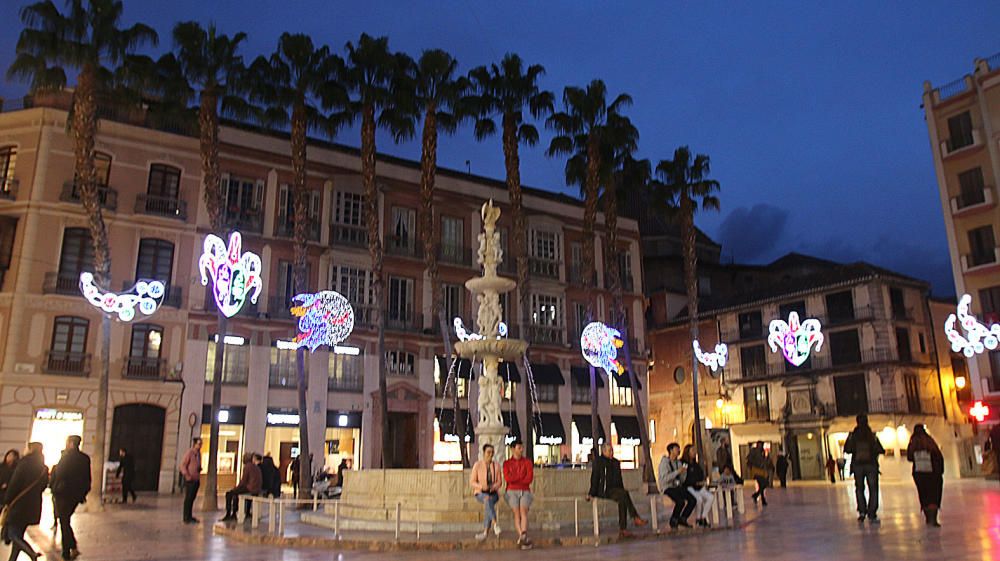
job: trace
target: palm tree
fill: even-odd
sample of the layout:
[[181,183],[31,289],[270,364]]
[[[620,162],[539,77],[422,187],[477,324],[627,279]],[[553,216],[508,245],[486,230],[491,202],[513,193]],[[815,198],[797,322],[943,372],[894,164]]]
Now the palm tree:
[[385,346],[383,260],[383,247],[379,236],[381,219],[379,215],[378,194],[376,182],[376,128],[387,128],[398,140],[412,133],[413,121],[407,118],[406,104],[413,99],[405,95],[404,74],[411,61],[405,55],[389,51],[387,37],[374,38],[363,33],[355,44],[348,41],[346,63],[341,82],[353,96],[346,105],[345,116],[352,119],[361,117],[361,161],[368,248],[372,267],[372,291],[376,304],[373,311],[373,320],[378,336],[377,348],[380,403],[382,462],[383,467],[390,467],[391,454],[386,381]]
[[[18,39],[15,59],[7,73],[9,77],[30,80],[32,92],[64,89],[67,84],[66,70],[78,71],[68,126],[74,141],[75,184],[88,219],[88,225],[94,250],[95,277],[100,285],[110,286],[110,251],[95,172],[94,151],[100,105],[107,102],[106,94],[115,87],[114,76],[132,57],[137,48],[147,43],[155,45],[158,39],[155,31],[142,23],[122,28],[123,3],[119,0],[70,0],[66,2],[66,11],[62,13],[52,0],[45,0],[23,7],[20,16],[25,26]],[[106,448],[106,430],[109,393],[110,315],[104,314],[102,318],[102,334],[95,442],[92,467],[94,480],[102,482]],[[91,491],[94,508],[100,508],[102,488],[98,485]]]
[[[163,56],[158,62],[163,94],[169,104],[185,108],[196,99],[198,104],[197,117],[203,180],[203,196],[212,230],[221,235],[225,227],[222,209],[224,205],[219,167],[219,112],[236,117],[246,117],[250,111],[249,105],[240,95],[245,91],[246,71],[239,49],[246,37],[245,33],[239,32],[231,36],[219,33],[213,25],[206,29],[196,22],[179,22],[173,29],[174,52]],[[203,503],[203,509],[217,510],[217,468],[220,424],[218,415],[221,405],[222,376],[225,348],[224,339],[228,326],[227,318],[219,311],[218,316],[210,427],[209,460]]]
[[[438,326],[442,336],[446,360],[446,372],[451,372],[450,365],[453,353],[449,325],[443,304],[438,267],[439,232],[436,226],[433,212],[437,158],[438,132],[454,133],[460,120],[457,109],[468,88],[468,82],[464,77],[456,76],[458,61],[445,51],[438,49],[424,50],[417,62],[411,66],[413,92],[416,105],[415,110],[423,114],[420,187],[421,201],[419,224],[423,248],[425,265],[431,284],[432,307],[438,320]],[[457,389],[457,377],[452,377],[446,392],[452,393],[455,428],[460,440],[465,433],[465,420],[461,414]],[[470,467],[468,449],[464,443],[460,447],[463,466]]]
[[[525,337],[529,305],[529,291],[527,229],[523,208],[520,175],[519,144],[536,145],[539,138],[538,129],[526,119],[526,112],[535,119],[540,119],[553,111],[553,95],[539,86],[539,80],[545,73],[544,66],[535,65],[526,66],[517,54],[507,53],[500,63],[475,68],[468,73],[473,94],[466,99],[467,110],[475,119],[475,135],[477,140],[481,140],[497,132],[496,118],[500,119],[502,145],[513,226],[512,252],[516,263],[519,308],[518,323],[520,336]],[[524,437],[529,458],[533,457],[531,395],[527,400],[529,410]],[[532,383],[529,379],[524,390],[529,391]]]
[[[698,308],[696,237],[694,217],[700,206],[702,210],[719,210],[720,202],[715,194],[720,188],[719,182],[708,178],[710,171],[710,158],[700,153],[693,158],[687,145],[676,149],[672,160],[661,160],[655,170],[657,179],[651,185],[655,200],[672,218],[678,220],[681,228],[684,277],[686,292],[690,334],[692,341],[698,339]],[[702,428],[701,424],[698,388],[699,372],[697,358],[692,354],[692,374],[694,405],[695,440],[699,458],[703,460]]]
[[[251,97],[265,106],[262,116],[266,126],[281,127],[291,124],[290,144],[293,179],[292,186],[294,213],[294,257],[293,270],[295,293],[308,292],[307,238],[310,218],[308,205],[309,190],[306,184],[307,136],[309,129],[320,129],[332,138],[336,133],[338,121],[325,116],[320,109],[343,105],[347,95],[334,78],[344,63],[325,46],[317,48],[308,35],[283,33],[279,39],[277,50],[268,57],[258,57],[251,66],[254,86]],[[312,489],[312,469],[308,434],[307,381],[305,373],[305,347],[298,347],[296,353],[300,456],[299,489]]]
[[[594,79],[585,87],[564,87],[563,100],[564,110],[549,117],[546,125],[556,132],[547,151],[548,156],[569,155],[565,170],[567,184],[581,183],[584,197],[584,227],[582,275],[584,287],[588,294],[587,303],[588,322],[594,319],[595,247],[594,233],[601,184],[614,187],[610,177],[616,157],[621,153],[632,153],[636,148],[638,132],[621,110],[633,102],[628,94],[619,94],[609,104],[607,89],[603,81]],[[598,436],[599,430],[596,370],[591,366],[591,398],[592,442],[594,457],[598,455]],[[614,242],[617,237],[617,223],[616,196],[607,196],[605,201],[610,201],[614,223],[606,224]],[[610,246],[605,257],[611,271],[617,271],[617,257],[614,253],[615,246]],[[612,274],[612,293],[617,292],[618,274]]]

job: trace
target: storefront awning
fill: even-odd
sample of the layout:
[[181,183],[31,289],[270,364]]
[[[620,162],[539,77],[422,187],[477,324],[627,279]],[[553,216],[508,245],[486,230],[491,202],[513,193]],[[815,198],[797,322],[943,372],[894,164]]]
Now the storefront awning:
[[[246,406],[230,406],[222,405],[219,412],[220,423],[224,424],[243,425],[245,421]],[[203,404],[202,413],[200,421],[203,424],[210,424],[211,420],[211,404]]]
[[[592,437],[593,433],[592,429],[591,416],[589,415],[573,415],[573,421],[575,424],[581,441],[586,438],[588,439]],[[598,436],[599,442],[606,442],[607,440],[606,435],[603,428],[603,424],[599,417],[598,422]]]
[[639,440],[640,436],[640,429],[638,419],[633,416],[616,416],[612,415],[612,422],[615,426],[615,430],[618,437],[619,444],[621,444],[623,439],[629,439],[635,441]]
[[[475,379],[472,366],[472,362],[469,359],[459,358],[457,363],[454,367],[458,377],[464,379]],[[447,379],[449,365],[444,356],[437,356],[438,366],[440,370],[442,380]]]
[[535,439],[540,444],[562,444],[566,442],[566,436],[560,415],[557,413],[540,413],[539,417],[541,425],[536,432]]
[[[629,371],[627,370],[620,374],[615,374],[615,380],[618,387],[627,388],[631,388],[630,380]],[[642,389],[641,379],[637,374],[636,379],[639,391]]]
[[[454,416],[454,409],[435,409],[435,415],[439,423],[440,440],[445,441],[448,436],[453,438],[457,437],[457,431],[455,427]],[[474,441],[474,432],[473,423],[468,411],[464,409],[459,412],[463,417],[465,424],[465,431],[469,441]]]
[[[590,368],[583,366],[571,366],[571,374],[574,384],[589,388],[590,384]],[[595,369],[595,374],[596,384],[598,388],[602,388],[605,386],[602,371],[598,369]]]
[[499,362],[498,375],[502,380],[517,383],[521,383],[521,376],[517,364],[513,362],[508,361],[504,362]]
[[509,428],[508,439],[512,437],[520,439],[522,435],[520,428],[517,413],[512,411],[503,411],[502,414],[503,424]]
[[553,363],[532,363],[531,368],[534,381],[536,385],[565,385],[565,380],[562,373],[557,365]]
[[362,413],[358,411],[346,411],[328,410],[326,417],[326,428],[361,428],[362,420]]

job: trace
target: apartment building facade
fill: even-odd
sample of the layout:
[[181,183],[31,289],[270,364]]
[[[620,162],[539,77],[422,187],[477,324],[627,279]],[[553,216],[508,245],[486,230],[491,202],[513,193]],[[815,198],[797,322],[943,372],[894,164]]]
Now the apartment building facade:
[[[997,206],[997,187],[1000,183],[1000,53],[984,59],[975,59],[972,73],[936,88],[926,81],[924,85],[923,103],[951,258],[952,270],[958,295],[969,294],[972,298],[971,311],[985,324],[1000,322],[1000,244],[996,241],[1000,228],[1000,211]],[[993,411],[980,424],[987,428],[996,424],[1000,418],[1000,349],[983,353],[968,361],[970,396],[963,406],[967,413],[976,400],[986,404]],[[980,430],[980,442],[988,431]]]
[[[178,460],[191,436],[208,435],[215,345],[225,344],[219,461],[221,486],[237,476],[243,451],[269,452],[284,467],[298,451],[298,413],[293,338],[296,326],[290,314],[293,215],[289,193],[291,173],[287,135],[234,125],[222,127],[220,153],[227,229],[242,232],[244,249],[262,256],[263,288],[260,298],[229,321],[228,333],[216,334],[215,304],[200,280],[198,260],[209,225],[203,202],[197,138],[146,126],[142,116],[101,121],[96,145],[100,195],[111,243],[113,290],[126,289],[137,279],[159,279],[169,287],[163,307],[151,318],[112,324],[109,429],[112,450],[128,444],[144,474],[141,488],[171,490]],[[450,402],[440,397],[447,376],[437,318],[432,316],[430,284],[424,269],[416,215],[419,204],[419,164],[386,156],[379,159],[379,209],[385,253],[385,302],[374,302],[362,203],[360,160],[355,149],[314,140],[309,146],[310,236],[308,255],[310,287],[336,290],[352,301],[357,319],[353,335],[337,349],[321,349],[308,356],[308,424],[315,457],[333,468],[345,458],[357,469],[380,466],[376,339],[371,323],[374,306],[384,305],[392,459],[389,467],[456,468],[460,452]],[[85,216],[73,178],[72,140],[66,131],[65,95],[6,108],[0,117],[0,268],[4,272],[0,300],[2,370],[0,374],[0,447],[20,447],[31,437],[53,446],[67,434],[83,433],[85,446],[94,439],[100,313],[79,294],[78,275],[92,266],[93,255]],[[507,295],[503,306],[514,335],[530,341],[530,364],[537,388],[536,458],[544,464],[583,454],[590,431],[590,400],[578,346],[588,295],[580,284],[583,205],[570,197],[525,187],[531,271],[529,310],[519,310],[516,295]],[[439,169],[435,222],[441,234],[440,269],[446,313],[474,326],[476,305],[463,283],[479,272],[473,248],[481,228],[480,205],[490,198],[500,205],[503,244],[508,243],[511,220],[504,182]],[[597,319],[607,319],[610,299],[605,280],[604,256],[614,255],[622,266],[633,353],[639,357],[645,350],[640,247],[636,222],[620,219],[620,246],[612,251],[598,243]],[[634,459],[638,433],[631,400],[644,398],[642,389],[634,393],[623,376],[600,381],[601,430]],[[517,433],[527,420],[525,364],[510,364],[502,371],[509,378],[504,415]],[[462,411],[470,421],[476,417],[475,365],[457,364]],[[645,381],[645,360],[636,360],[636,371]],[[510,258],[501,273],[514,276]]]

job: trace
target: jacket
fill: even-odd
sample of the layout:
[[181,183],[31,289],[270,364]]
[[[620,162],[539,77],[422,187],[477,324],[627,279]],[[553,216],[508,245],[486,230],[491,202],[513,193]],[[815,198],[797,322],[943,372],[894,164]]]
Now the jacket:
[[706,478],[705,472],[701,465],[697,462],[691,462],[686,464],[687,466],[687,472],[683,484],[684,486],[696,489],[700,489],[704,487]]
[[76,449],[71,449],[64,452],[60,460],[52,470],[50,481],[53,495],[57,500],[77,504],[84,502],[91,488],[91,464],[90,457]]
[[256,495],[261,493],[263,480],[261,471],[259,467],[251,461],[243,463],[243,470],[241,478],[236,488],[244,490],[249,493]]
[[[488,468],[486,462],[480,458],[473,466],[470,477],[470,485],[475,493],[491,493],[496,492],[501,488],[503,480],[503,475],[501,467],[499,463],[495,461],[491,462]],[[492,485],[487,487],[487,469],[491,469],[489,474],[492,481]]]
[[[48,484],[48,470],[40,453],[30,453],[20,459],[13,473],[4,496],[4,502],[8,505],[9,511],[7,524],[14,526],[25,526],[39,524],[42,508],[42,495]],[[26,493],[15,501],[14,500],[24,489],[28,489]]]
[[614,458],[609,458],[602,456],[597,456],[593,463],[590,490],[588,494],[593,497],[607,498],[609,490],[618,489],[624,489],[624,485],[619,461]]
[[666,455],[661,458],[659,465],[657,481],[658,486],[661,492],[665,492],[667,489],[678,487],[683,483],[684,464],[679,459],[675,460],[671,460]]
[[[906,459],[913,464],[912,474],[923,473],[930,473],[938,475],[943,475],[944,469],[944,464],[943,455],[935,441],[928,435],[915,435],[911,437],[906,453]],[[917,459],[921,452],[929,455],[931,471],[917,471],[918,465]]]
[[733,464],[732,455],[728,446],[726,445],[720,445],[716,452],[716,465],[719,469],[720,473],[722,471],[727,467],[733,468]]
[[201,456],[200,451],[190,448],[185,454],[180,465],[180,472],[186,482],[192,482],[199,481],[201,470]]
[[264,491],[270,493],[275,496],[280,496],[281,477],[278,469],[275,465],[273,459],[269,456],[265,456],[259,466],[262,478]]
[[533,465],[532,461],[525,457],[518,459],[510,458],[505,461],[503,465],[503,477],[507,484],[507,491],[530,491],[530,486],[533,480]]
[[[860,427],[850,432],[844,444],[844,452],[852,454],[852,474],[854,465],[869,465],[878,466],[878,456],[886,453],[884,449],[876,435],[870,429],[861,431]],[[864,445],[866,441],[871,447],[871,458],[868,460],[861,460],[857,458],[858,444]]]
[[9,482],[16,468],[17,462],[12,465],[9,465],[4,462],[0,462],[0,507],[4,504],[4,495]]
[[786,475],[789,467],[789,462],[786,456],[780,453],[776,462],[776,468],[779,475]]
[[135,467],[134,460],[131,454],[126,454],[124,457],[120,458],[118,467],[115,474],[124,480],[131,481],[134,477]]

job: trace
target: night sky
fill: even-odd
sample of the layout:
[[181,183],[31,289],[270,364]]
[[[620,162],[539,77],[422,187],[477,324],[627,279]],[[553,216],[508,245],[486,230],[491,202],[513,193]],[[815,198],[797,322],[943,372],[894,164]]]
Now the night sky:
[[[416,55],[424,48],[445,48],[459,59],[462,71],[517,51],[526,61],[546,66],[544,86],[561,96],[562,86],[603,78],[612,94],[628,91],[636,102],[628,112],[640,129],[640,155],[655,160],[670,157],[675,147],[685,144],[712,157],[713,176],[721,182],[722,212],[698,217],[698,225],[723,245],[724,259],[760,263],[794,250],[836,260],[866,260],[930,281],[939,296],[954,292],[937,188],[921,103],[923,80],[940,85],[971,71],[974,58],[1000,52],[999,2],[834,2],[758,2],[752,3],[706,2],[488,2],[465,0],[362,2],[243,0],[126,0],[126,20],[148,22],[161,33],[160,51],[170,46],[169,29],[178,20],[214,21],[224,32],[247,31],[247,58],[272,51],[282,31],[304,32],[342,53],[344,43],[364,33],[390,36],[390,47]],[[503,162],[498,138],[477,143],[468,128],[440,141],[440,165],[476,173],[503,178]],[[564,191],[563,162],[543,156],[550,134],[543,132],[540,146],[522,149],[522,181],[528,185]],[[14,56],[18,0],[2,1],[0,21],[9,22],[0,37],[0,67],[7,68]],[[379,150],[417,160],[419,143],[395,145],[383,134]],[[0,97],[22,95],[26,85],[0,81]],[[357,146],[357,131],[343,131],[335,140]]]

